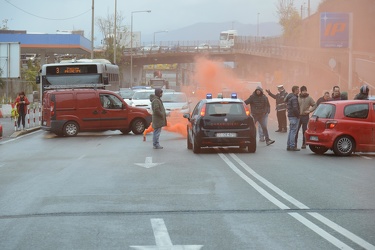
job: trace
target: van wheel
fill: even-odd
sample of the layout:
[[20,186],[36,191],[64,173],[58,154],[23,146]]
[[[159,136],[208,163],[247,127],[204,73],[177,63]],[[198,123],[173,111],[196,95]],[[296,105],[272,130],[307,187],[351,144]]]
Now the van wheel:
[[122,134],[130,134],[128,133],[132,130],[128,129],[123,129],[121,130],[120,130]]
[[146,128],[146,122],[144,120],[140,119],[135,119],[132,123],[132,124],[131,128],[133,133],[137,135],[140,134],[142,134]]
[[63,132],[65,136],[70,136],[68,137],[76,136],[78,134],[79,128],[76,122],[70,121],[68,122],[64,125]]

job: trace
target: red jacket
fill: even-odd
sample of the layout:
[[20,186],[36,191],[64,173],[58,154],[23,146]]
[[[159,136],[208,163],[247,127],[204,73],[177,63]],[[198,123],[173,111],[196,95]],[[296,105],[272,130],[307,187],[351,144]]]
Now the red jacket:
[[[20,108],[21,104],[20,106],[21,103],[20,96],[18,96],[15,101],[15,104],[17,108],[18,113],[20,113]],[[31,104],[30,103],[26,96],[24,96],[24,112],[22,113],[26,114],[27,112],[27,105]]]

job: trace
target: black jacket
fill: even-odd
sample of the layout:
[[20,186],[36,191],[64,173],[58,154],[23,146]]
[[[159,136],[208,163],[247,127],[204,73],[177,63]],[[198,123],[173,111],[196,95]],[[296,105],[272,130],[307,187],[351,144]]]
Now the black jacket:
[[[251,110],[251,114],[256,116],[263,115],[270,113],[270,105],[267,96],[264,95],[263,90],[261,87],[257,87],[255,91],[249,97],[249,98],[244,101],[246,105],[247,104],[250,104]],[[258,96],[256,92],[258,90],[262,91],[261,92],[260,96],[259,94]]]
[[288,116],[289,117],[295,117],[299,118],[300,116],[300,109],[297,95],[293,94],[294,93],[290,93],[286,96],[285,100],[287,104]]

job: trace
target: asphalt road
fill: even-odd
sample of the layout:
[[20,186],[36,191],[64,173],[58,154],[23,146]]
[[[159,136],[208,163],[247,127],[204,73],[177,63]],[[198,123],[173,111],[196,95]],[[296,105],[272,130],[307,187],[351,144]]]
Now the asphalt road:
[[52,134],[39,130],[11,139],[0,141],[0,249],[338,249],[375,249],[375,163],[375,154],[357,154],[351,157],[337,157],[330,153],[322,156],[313,154],[309,149],[298,152],[289,152],[285,150],[287,134],[274,133],[271,127],[271,138],[277,141],[272,145],[259,144],[255,155],[236,148],[203,149],[201,154],[196,155],[186,148],[186,139],[179,134],[162,131],[161,138],[162,150],[152,150],[151,134],[143,141],[142,136],[122,135],[117,131],[100,133],[82,133],[73,138],[59,138]]

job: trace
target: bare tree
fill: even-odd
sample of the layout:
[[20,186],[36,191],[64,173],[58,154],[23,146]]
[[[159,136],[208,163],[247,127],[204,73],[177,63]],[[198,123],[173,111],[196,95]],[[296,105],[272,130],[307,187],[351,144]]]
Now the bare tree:
[[297,10],[294,5],[294,0],[278,0],[277,9],[277,13],[279,17],[279,22],[280,24],[283,28],[283,35],[286,43],[290,44],[293,43],[293,40],[298,38],[300,32],[299,29],[301,25],[302,20]]
[[[114,53],[114,39],[115,29],[114,25],[115,15],[108,13],[105,18],[99,16],[96,20],[96,23],[100,30],[102,34],[103,38],[102,43],[104,51],[102,55],[108,60],[112,61]],[[122,51],[124,50],[124,45],[120,41],[124,40],[124,36],[130,36],[129,32],[125,25],[122,24],[124,18],[121,13],[117,13],[116,16],[116,55],[123,55]]]

